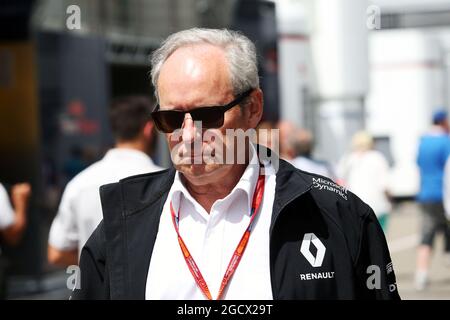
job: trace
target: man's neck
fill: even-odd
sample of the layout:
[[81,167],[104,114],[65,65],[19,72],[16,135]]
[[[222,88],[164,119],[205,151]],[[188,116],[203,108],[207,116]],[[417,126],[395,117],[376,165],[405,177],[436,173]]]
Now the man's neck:
[[209,213],[213,205],[217,200],[225,198],[234,188],[241,178],[246,168],[247,164],[242,164],[233,166],[232,170],[225,175],[221,180],[220,178],[220,183],[215,183],[199,185],[195,185],[191,183],[183,176],[181,176],[184,184],[186,188],[192,197]]

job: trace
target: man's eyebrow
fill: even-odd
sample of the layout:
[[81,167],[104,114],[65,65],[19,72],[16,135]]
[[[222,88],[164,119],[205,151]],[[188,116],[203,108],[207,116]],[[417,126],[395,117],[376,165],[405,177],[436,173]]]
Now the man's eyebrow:
[[161,107],[163,106],[159,105],[159,110],[164,111],[184,111],[186,110],[181,107],[177,106],[167,106]]
[[173,111],[188,112],[196,109],[208,107],[221,107],[225,105],[226,104],[204,104],[200,105],[197,105],[193,107],[184,108],[179,106],[172,106],[161,108],[163,107],[159,106],[159,110],[166,111]]

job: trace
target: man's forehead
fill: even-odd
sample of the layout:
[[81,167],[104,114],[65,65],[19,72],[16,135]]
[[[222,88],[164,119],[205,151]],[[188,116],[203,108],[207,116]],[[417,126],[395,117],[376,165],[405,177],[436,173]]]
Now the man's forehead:
[[158,82],[158,91],[162,104],[175,104],[179,105],[180,100],[187,101],[191,99],[197,103],[204,104],[210,102],[218,103],[217,98],[211,97],[205,101],[205,94],[217,93],[222,96],[224,92],[232,94],[232,89],[229,70],[226,58],[222,49],[209,45],[204,46],[184,47],[177,50],[166,60],[162,67]]
[[181,47],[174,51],[166,60],[163,64],[161,72],[162,74],[167,69],[171,69],[170,72],[176,72],[187,73],[188,76],[192,73],[196,74],[203,69],[212,69],[214,70],[227,69],[227,61],[225,53],[221,48],[207,44],[198,44],[200,45]]

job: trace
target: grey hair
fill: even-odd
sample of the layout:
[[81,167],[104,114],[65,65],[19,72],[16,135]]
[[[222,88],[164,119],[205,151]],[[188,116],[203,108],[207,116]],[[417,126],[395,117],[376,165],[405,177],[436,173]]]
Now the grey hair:
[[210,44],[222,48],[225,52],[227,57],[233,91],[235,95],[239,94],[251,88],[255,89],[259,87],[259,82],[256,51],[255,46],[248,38],[239,32],[226,29],[217,29],[193,28],[175,33],[169,36],[158,49],[153,52],[151,56],[151,78],[154,89],[155,98],[159,101],[158,90],[157,84],[161,68],[163,64],[173,52],[182,47],[198,44]]

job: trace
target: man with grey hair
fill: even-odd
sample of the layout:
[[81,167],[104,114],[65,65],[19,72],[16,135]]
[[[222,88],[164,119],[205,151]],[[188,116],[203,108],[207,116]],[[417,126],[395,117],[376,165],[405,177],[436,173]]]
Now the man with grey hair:
[[[80,299],[358,299],[399,299],[389,253],[384,236],[371,209],[352,194],[327,179],[300,171],[281,159],[276,166],[276,153],[252,143],[248,135],[242,143],[237,143],[239,132],[253,131],[261,119],[263,110],[263,96],[259,85],[255,47],[249,39],[236,31],[195,28],[172,34],[152,56],[152,79],[159,104],[152,115],[158,129],[166,134],[174,168],[159,172],[132,177],[100,188],[104,218],[83,249],[80,262],[81,280],[72,297]],[[239,154],[245,154],[244,160],[239,162]]]

